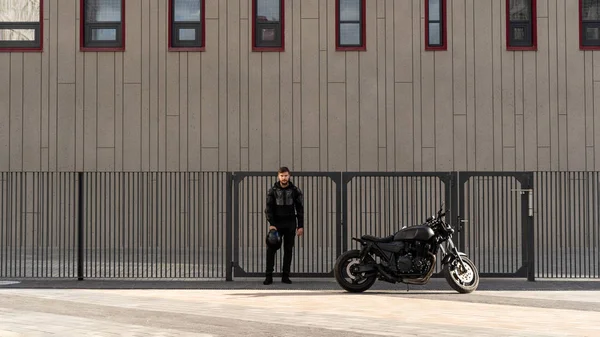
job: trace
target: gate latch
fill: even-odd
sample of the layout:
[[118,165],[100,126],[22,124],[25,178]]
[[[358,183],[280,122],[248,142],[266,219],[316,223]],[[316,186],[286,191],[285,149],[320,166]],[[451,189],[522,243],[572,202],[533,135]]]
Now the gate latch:
[[521,195],[528,193],[528,215],[531,217],[533,217],[533,189],[513,189],[510,191],[516,192],[520,192]]

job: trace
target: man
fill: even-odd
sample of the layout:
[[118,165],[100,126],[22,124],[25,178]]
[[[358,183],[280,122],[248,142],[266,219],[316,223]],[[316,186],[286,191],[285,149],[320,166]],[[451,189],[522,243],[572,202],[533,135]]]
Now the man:
[[[278,171],[278,180],[268,191],[266,199],[266,205],[265,212],[267,220],[269,223],[269,230],[276,229],[283,240],[283,253],[282,282],[288,284],[293,283],[289,278],[295,236],[303,236],[304,217],[303,192],[290,181],[291,173],[287,167],[281,167]],[[273,282],[272,275],[274,269],[275,255],[277,249],[268,247],[267,252],[266,278],[263,284],[268,285]]]

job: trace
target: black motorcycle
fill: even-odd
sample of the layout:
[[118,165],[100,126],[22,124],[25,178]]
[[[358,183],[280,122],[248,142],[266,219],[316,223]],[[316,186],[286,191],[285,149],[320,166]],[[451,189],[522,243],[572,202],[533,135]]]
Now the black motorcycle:
[[[471,293],[478,287],[479,281],[478,270],[472,261],[464,253],[459,252],[452,241],[452,235],[456,230],[443,220],[446,214],[442,212],[443,206],[435,216],[428,218],[424,224],[404,228],[392,235],[382,238],[366,235],[352,239],[359,242],[362,246],[360,250],[349,250],[339,256],[334,267],[334,274],[337,281],[342,288],[350,292],[363,292],[369,289],[377,279],[388,282],[421,285],[428,283],[435,269],[437,252],[440,251],[443,275],[451,287],[459,293]],[[456,228],[459,231],[464,221],[459,219]]]

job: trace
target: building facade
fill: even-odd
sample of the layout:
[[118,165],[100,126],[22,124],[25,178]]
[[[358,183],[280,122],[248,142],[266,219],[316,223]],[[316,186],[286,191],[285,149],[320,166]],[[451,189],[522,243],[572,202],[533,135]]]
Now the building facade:
[[[600,52],[598,48],[600,25],[600,0],[457,0],[171,0],[0,0],[0,68],[0,171],[219,171],[232,170],[271,171],[284,164],[294,171],[429,171],[600,170]],[[39,12],[39,17],[15,17],[25,8]],[[24,39],[7,34],[10,30],[24,32]]]

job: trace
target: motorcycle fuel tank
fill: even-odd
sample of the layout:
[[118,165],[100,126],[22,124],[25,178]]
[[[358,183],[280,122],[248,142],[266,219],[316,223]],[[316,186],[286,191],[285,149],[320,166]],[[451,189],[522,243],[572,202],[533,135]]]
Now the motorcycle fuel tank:
[[396,233],[394,237],[394,241],[401,240],[411,240],[426,241],[435,235],[434,234],[433,230],[429,227],[425,225],[417,225],[419,226],[414,226],[403,229]]

